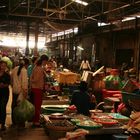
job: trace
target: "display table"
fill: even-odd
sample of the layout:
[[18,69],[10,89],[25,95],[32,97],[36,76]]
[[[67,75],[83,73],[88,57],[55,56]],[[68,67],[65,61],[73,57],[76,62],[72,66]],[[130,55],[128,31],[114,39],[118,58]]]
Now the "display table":
[[[101,140],[105,139],[109,140],[112,140],[112,135],[117,134],[124,134],[125,130],[124,131],[121,127],[123,124],[123,122],[119,123],[118,123],[114,125],[108,126],[104,126],[99,128],[89,129],[85,129],[89,131],[89,132],[86,136],[86,140],[98,140],[96,139]],[[46,119],[44,114],[44,119],[47,123],[48,122],[48,118],[49,118],[47,115]],[[80,128],[81,130],[81,127],[75,127],[78,129]],[[82,129],[84,129],[83,127]],[[86,116],[85,117],[86,119]],[[88,120],[88,117],[87,118]]]
[[[105,127],[97,129],[91,130],[89,130],[89,134],[86,135],[86,140],[104,140],[102,139],[112,140],[112,135],[117,134],[124,134],[124,130],[121,128],[119,127],[121,126],[114,126],[110,127]],[[65,136],[64,134],[63,138]]]
[[89,131],[89,135],[97,135],[110,134],[108,135],[115,134],[119,134],[124,133],[124,130],[119,126],[121,125],[115,125],[117,126],[105,127],[99,129],[91,130]]
[[70,72],[59,72],[58,74],[57,81],[62,84],[72,84],[76,83],[78,76],[76,73]]
[[118,126],[113,126],[111,127],[104,127],[100,129],[92,130],[90,130],[88,135],[86,135],[86,140],[112,140],[113,135],[116,134],[124,134],[124,130],[122,129]]

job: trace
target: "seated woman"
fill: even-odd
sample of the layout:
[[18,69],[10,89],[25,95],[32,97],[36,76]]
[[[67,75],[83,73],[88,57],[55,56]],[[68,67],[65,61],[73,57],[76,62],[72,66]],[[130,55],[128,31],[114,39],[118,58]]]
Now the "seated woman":
[[90,114],[89,110],[92,109],[96,108],[95,107],[95,103],[91,101],[91,97],[89,93],[88,94],[88,90],[87,83],[83,81],[81,81],[80,85],[80,89],[79,91],[75,91],[72,96],[71,103],[71,105],[75,105],[77,109],[77,113],[82,114],[87,116],[91,115]]

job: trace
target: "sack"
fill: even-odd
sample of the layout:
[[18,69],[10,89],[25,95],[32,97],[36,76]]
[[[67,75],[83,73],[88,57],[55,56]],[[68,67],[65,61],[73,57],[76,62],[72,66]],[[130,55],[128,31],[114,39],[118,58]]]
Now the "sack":
[[16,122],[17,123],[21,123],[32,119],[35,113],[35,109],[33,105],[34,104],[32,104],[27,100],[25,99],[21,101],[17,107],[15,107],[15,109],[13,111],[13,115]]

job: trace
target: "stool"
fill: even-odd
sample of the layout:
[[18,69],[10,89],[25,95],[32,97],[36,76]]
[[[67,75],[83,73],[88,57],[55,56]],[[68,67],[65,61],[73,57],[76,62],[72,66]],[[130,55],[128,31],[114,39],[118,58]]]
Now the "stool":
[[115,134],[113,135],[112,136],[113,140],[127,140],[129,136],[128,135],[120,134]]

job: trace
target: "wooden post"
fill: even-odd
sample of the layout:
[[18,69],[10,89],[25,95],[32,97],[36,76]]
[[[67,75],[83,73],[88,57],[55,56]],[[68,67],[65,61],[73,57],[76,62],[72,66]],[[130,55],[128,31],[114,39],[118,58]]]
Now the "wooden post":
[[27,22],[27,26],[26,39],[26,43],[25,56],[28,56],[29,54],[29,40],[30,28],[30,24],[28,20]]
[[35,41],[34,52],[34,56],[38,56],[38,40],[39,28],[39,24],[37,20],[36,25],[36,26],[35,30],[36,28],[35,33]]

